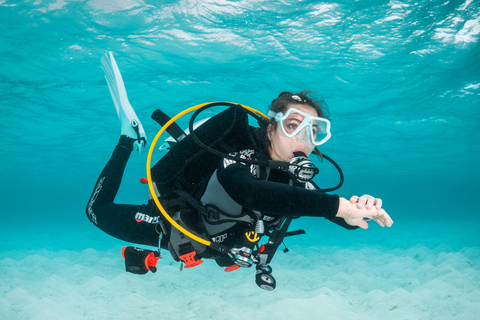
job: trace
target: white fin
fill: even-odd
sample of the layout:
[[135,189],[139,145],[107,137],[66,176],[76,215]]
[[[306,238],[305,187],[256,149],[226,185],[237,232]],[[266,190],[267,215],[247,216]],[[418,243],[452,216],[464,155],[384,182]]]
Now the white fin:
[[127,94],[121,74],[111,51],[106,51],[101,60],[102,68],[105,72],[105,76],[117,113],[122,125],[120,133],[136,140],[134,146],[140,154],[141,152],[141,148],[146,146],[147,140],[145,132],[142,125],[130,103],[128,100]]

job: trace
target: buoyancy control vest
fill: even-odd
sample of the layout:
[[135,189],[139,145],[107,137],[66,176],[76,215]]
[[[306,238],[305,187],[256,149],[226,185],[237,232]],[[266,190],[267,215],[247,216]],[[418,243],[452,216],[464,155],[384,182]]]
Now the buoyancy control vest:
[[[227,266],[226,271],[232,271],[239,267],[249,267],[256,263],[255,279],[258,286],[266,290],[273,290],[277,285],[269,265],[278,248],[286,237],[305,233],[305,230],[287,231],[294,217],[269,217],[257,212],[245,210],[223,191],[221,201],[217,192],[223,188],[214,174],[221,158],[237,161],[229,153],[245,150],[265,150],[261,137],[266,135],[268,118],[256,110],[242,105],[225,102],[214,102],[195,106],[180,113],[172,119],[158,109],[151,117],[163,127],[152,143],[147,160],[147,174],[151,196],[152,206],[160,211],[159,224],[162,230],[161,247],[168,248],[174,259],[185,263],[185,268],[201,264],[201,258],[212,258],[221,266]],[[314,185],[309,182],[318,171],[306,156],[294,157],[289,163],[270,160],[239,160],[245,163],[256,165],[258,177],[263,180],[274,169],[286,172],[294,179],[289,182],[309,189]],[[159,137],[164,130],[168,132],[176,143],[171,144],[171,148],[149,171],[152,152]],[[230,107],[204,122],[198,128],[194,127],[194,121],[199,112],[218,105]],[[174,121],[191,110],[197,110],[190,120],[189,127],[190,134],[182,130]],[[237,248],[241,243],[235,241],[226,245],[221,244],[224,231],[235,233],[243,238],[243,247]],[[331,159],[322,155],[336,167],[340,175],[340,183],[335,187],[321,190],[325,192],[338,189],[343,184],[343,175],[338,165]],[[260,127],[250,126],[248,122],[249,114],[257,119]],[[268,236],[268,241],[260,246],[258,242],[263,235]]]
[[[232,228],[239,222],[245,225],[252,224],[255,220],[246,214],[229,216],[227,211],[214,210],[212,206],[204,206],[201,200],[203,196],[208,197],[209,193],[205,195],[205,190],[219,163],[222,158],[209,152],[194,142],[191,136],[187,135],[172,147],[151,169],[152,177],[158,191],[159,200],[167,211],[172,213],[172,218],[188,231],[203,238],[209,238],[214,242],[221,242],[222,232]],[[195,134],[204,144],[221,152],[228,153],[249,148],[258,149],[262,143],[258,133],[262,128],[250,126],[248,122],[248,113],[241,108],[231,107],[210,118],[195,130]],[[214,258],[219,265],[227,266],[232,264],[231,260],[200,243],[193,241],[174,228],[169,227],[168,223],[163,223],[162,230],[167,239],[163,242],[168,244],[168,248],[174,259],[179,261],[184,254],[194,250],[197,258]],[[159,117],[155,113],[151,116],[155,119]]]
[[[152,177],[156,184],[159,192],[173,190],[180,188],[198,200],[204,192],[209,178],[215,170],[221,158],[218,156],[208,152],[196,143],[189,135],[182,139],[171,148],[151,169]],[[260,129],[248,125],[248,115],[244,110],[235,107],[231,107],[212,117],[195,130],[195,134],[206,145],[222,152],[228,153],[249,148],[257,148],[259,141],[255,140],[253,132]]]
[[[147,159],[147,178],[152,210],[158,210],[158,225],[161,229],[160,247],[169,249],[174,259],[185,263],[185,268],[192,267],[202,263],[201,258],[212,258],[221,266],[227,266],[226,271],[232,271],[239,267],[249,267],[256,263],[255,280],[258,286],[266,290],[273,290],[276,284],[270,263],[278,248],[286,237],[305,233],[305,230],[287,231],[294,217],[270,217],[258,212],[245,210],[228,195],[223,189],[222,198],[219,202],[218,192],[223,188],[214,173],[221,159],[237,161],[256,166],[255,175],[262,180],[268,178],[273,169],[289,173],[290,183],[298,187],[313,188],[326,192],[338,189],[343,184],[343,174],[339,166],[327,156],[322,155],[336,167],[340,176],[340,183],[333,188],[321,189],[310,182],[318,170],[304,154],[297,155],[289,162],[271,160],[237,159],[229,153],[245,150],[259,150],[266,149],[261,137],[265,136],[269,118],[258,111],[243,105],[226,102],[213,102],[195,106],[181,112],[172,119],[158,109],[153,113],[152,118],[162,126],[151,145]],[[156,142],[165,130],[173,137],[168,139],[171,149],[152,167],[151,158]],[[226,110],[205,121],[196,129],[195,119],[201,111],[216,106],[229,106]],[[228,245],[221,244],[224,231],[235,233],[243,238],[243,247],[235,248],[241,243],[235,242]],[[190,120],[188,132],[181,129],[174,121],[192,110],[197,110]],[[248,114],[257,119],[260,127],[249,126]],[[268,236],[267,242],[261,245],[258,242],[263,235]],[[144,266],[148,270],[154,264],[150,262]],[[138,250],[134,255],[143,257],[143,253]],[[289,250],[285,246],[284,253]],[[158,251],[154,257],[160,256]]]

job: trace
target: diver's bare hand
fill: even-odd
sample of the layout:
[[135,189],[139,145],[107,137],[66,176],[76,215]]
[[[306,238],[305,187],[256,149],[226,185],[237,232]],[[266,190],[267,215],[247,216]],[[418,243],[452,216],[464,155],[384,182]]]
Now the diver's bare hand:
[[378,223],[380,226],[385,227],[383,226],[391,227],[393,221],[383,208],[378,209],[373,205],[371,209],[367,209],[365,205],[363,208],[358,208],[356,203],[349,201],[344,198],[340,198],[339,208],[336,216],[344,219],[348,224],[353,226],[357,226],[364,229],[368,228],[367,220],[371,219]]

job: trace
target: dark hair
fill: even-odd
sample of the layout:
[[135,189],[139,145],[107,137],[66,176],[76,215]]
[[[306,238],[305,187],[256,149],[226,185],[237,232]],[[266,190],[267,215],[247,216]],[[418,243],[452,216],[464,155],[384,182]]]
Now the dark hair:
[[[327,104],[322,100],[316,100],[312,92],[307,90],[305,90],[298,93],[293,93],[285,91],[279,94],[278,98],[274,99],[269,107],[269,111],[279,112],[286,113],[289,104],[300,104],[309,106],[313,108],[317,113],[319,117],[327,118],[328,108]],[[275,121],[272,119],[270,124],[274,124]]]
[[[296,93],[287,92],[287,91],[280,93],[278,97],[272,101],[269,107],[269,111],[286,113],[290,104],[300,104],[312,107],[317,113],[319,117],[327,118],[328,114],[328,106],[324,100],[317,100],[312,92],[308,90],[303,90],[302,92]],[[266,134],[265,141],[265,147],[269,150],[271,146],[271,143],[268,137],[268,134]],[[272,130],[275,130],[277,126],[277,123],[274,118],[271,118],[269,122],[272,126]]]

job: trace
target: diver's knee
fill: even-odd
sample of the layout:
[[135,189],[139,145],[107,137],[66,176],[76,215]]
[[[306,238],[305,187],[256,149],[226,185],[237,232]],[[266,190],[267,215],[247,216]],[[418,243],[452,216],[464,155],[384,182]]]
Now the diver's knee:
[[89,202],[86,208],[86,214],[88,218],[93,224],[98,225],[97,218],[97,217],[93,209],[93,204],[90,202]]

